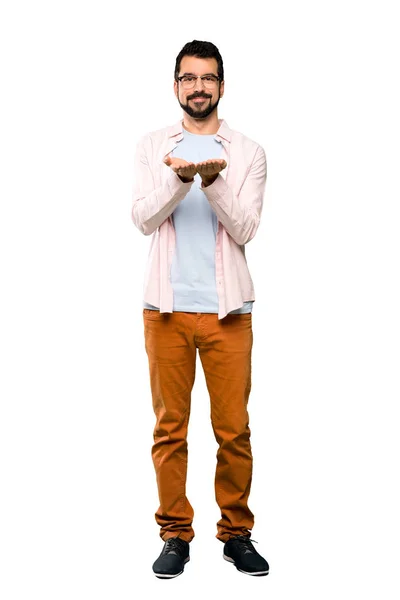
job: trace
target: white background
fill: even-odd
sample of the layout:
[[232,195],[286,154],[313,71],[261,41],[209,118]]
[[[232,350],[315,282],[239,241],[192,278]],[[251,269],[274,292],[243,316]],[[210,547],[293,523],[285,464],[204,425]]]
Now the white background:
[[[399,599],[399,547],[398,436],[400,307],[399,276],[399,37],[394,2],[314,1],[163,3],[67,1],[3,2],[0,15],[1,84],[1,275],[0,594],[3,600],[175,598],[177,591],[196,597],[306,599]],[[215,537],[219,513],[213,490],[216,447],[209,418],[209,400],[199,357],[193,394],[189,438],[188,496],[195,510],[191,560],[182,576],[170,582],[155,579],[151,567],[163,545],[153,514],[159,505],[150,449],[154,424],[142,315],[143,278],[150,240],[137,230],[130,217],[135,146],[141,135],[176,122],[183,115],[172,89],[175,58],[185,43],[194,39],[212,41],[223,54],[226,92],[218,107],[218,116],[265,147],[268,175],[261,226],[245,252],[256,293],[253,315],[253,382],[249,405],[255,471],[249,505],[257,518],[251,535],[270,564],[270,576],[256,579],[242,574],[221,558],[223,546]]]

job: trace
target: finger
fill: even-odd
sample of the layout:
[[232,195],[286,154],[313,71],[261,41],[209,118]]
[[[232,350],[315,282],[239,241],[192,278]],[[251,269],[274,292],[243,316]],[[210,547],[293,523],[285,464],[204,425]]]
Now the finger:
[[224,169],[227,165],[226,161],[223,159],[218,159],[220,160],[216,160],[214,164],[215,164],[215,168],[218,168],[220,170]]

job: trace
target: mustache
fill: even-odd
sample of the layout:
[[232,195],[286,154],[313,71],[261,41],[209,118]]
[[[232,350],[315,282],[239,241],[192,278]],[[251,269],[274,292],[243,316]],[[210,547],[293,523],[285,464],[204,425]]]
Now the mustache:
[[188,100],[198,98],[202,98],[207,99],[211,98],[211,96],[197,95],[189,97],[188,96]]

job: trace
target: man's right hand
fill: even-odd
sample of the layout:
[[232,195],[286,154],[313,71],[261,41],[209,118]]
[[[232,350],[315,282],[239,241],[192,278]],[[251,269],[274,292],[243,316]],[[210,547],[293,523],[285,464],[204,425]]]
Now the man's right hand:
[[183,182],[189,182],[194,180],[194,177],[197,172],[196,168],[196,164],[192,162],[188,162],[181,158],[167,156],[164,160],[164,164],[170,167],[178,176]]

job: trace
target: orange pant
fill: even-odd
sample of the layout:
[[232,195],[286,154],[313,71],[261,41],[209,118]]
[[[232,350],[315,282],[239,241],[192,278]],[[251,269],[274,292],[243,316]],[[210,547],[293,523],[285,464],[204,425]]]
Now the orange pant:
[[170,537],[177,536],[189,542],[195,537],[192,525],[194,511],[186,495],[187,453],[187,433],[190,411],[191,391],[195,380],[196,348],[198,348],[211,403],[211,421],[215,437],[219,446],[215,477],[215,496],[221,511],[221,518],[217,524],[217,539],[226,542],[231,535],[248,535],[254,524],[254,516],[247,504],[250,491],[252,475],[252,457],[247,407],[251,386],[251,355],[253,338],[251,313],[229,314],[220,321],[216,313],[199,313],[181,312],[165,313],[143,308],[143,315],[146,352],[148,356],[153,407],[156,417],[152,455],[156,475],[160,505],[154,516],[160,527],[160,536],[165,541]]

